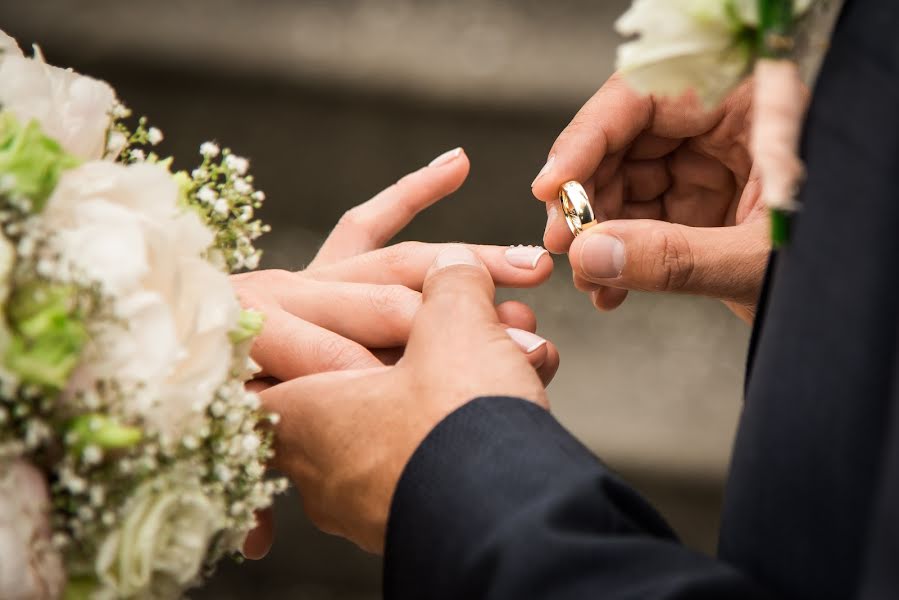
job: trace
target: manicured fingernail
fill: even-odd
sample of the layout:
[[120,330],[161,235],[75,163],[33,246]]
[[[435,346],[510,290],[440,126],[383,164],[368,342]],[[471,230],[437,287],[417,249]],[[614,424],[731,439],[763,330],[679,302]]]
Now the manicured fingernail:
[[460,265],[475,266],[481,266],[481,262],[477,255],[463,245],[450,245],[438,254],[433,265],[435,270],[440,270],[451,267]]
[[594,279],[610,279],[619,277],[625,265],[625,248],[621,240],[616,237],[604,234],[588,236],[580,251],[580,261],[581,267],[586,277]]
[[521,349],[524,353],[529,354],[533,353],[547,344],[547,340],[535,334],[524,330],[509,327],[506,331],[509,336]]
[[462,153],[463,149],[459,147],[444,153],[433,160],[428,166],[432,168],[445,166],[459,157]]
[[546,175],[551,171],[555,161],[557,155],[553,154],[549,156],[547,161],[538,174],[532,183],[532,187],[534,187],[539,179]]
[[513,246],[506,250],[505,255],[508,263],[517,268],[535,270],[540,260],[544,256],[549,254],[543,247],[525,246],[520,245],[518,246]]

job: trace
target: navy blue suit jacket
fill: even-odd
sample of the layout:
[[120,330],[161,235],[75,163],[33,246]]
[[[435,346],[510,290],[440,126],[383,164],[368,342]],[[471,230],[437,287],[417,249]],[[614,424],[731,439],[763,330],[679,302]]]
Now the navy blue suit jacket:
[[899,599],[899,242],[899,2],[895,0],[850,0],[845,8],[815,93],[802,145],[809,175],[803,194],[804,207],[791,244],[774,261],[756,335],[744,409],[728,484],[718,559],[708,558],[683,547],[656,512],[544,411],[519,399],[480,398],[451,415],[428,436],[410,461],[395,493],[387,536],[384,585],[386,598],[459,599],[809,599]]

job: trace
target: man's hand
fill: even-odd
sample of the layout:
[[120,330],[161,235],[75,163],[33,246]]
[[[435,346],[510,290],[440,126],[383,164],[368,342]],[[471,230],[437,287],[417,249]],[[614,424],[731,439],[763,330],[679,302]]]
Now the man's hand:
[[441,420],[477,396],[494,395],[521,397],[548,408],[544,385],[553,375],[558,365],[558,355],[552,344],[543,344],[539,350],[544,356],[537,370],[507,334],[494,309],[494,285],[490,272],[476,254],[464,246],[447,246],[436,257],[423,286],[423,305],[415,318],[405,355],[396,366],[324,374],[300,378],[269,389],[261,394],[266,408],[283,416],[276,430],[276,467],[290,477],[301,491],[305,510],[316,525],[328,532],[346,537],[370,552],[382,552],[391,499],[404,467],[420,443]]
[[[231,279],[244,307],[258,310],[266,315],[265,327],[255,343],[252,356],[263,370],[248,386],[256,392],[277,383],[310,374],[342,370],[374,368],[397,362],[407,343],[413,319],[421,305],[421,292],[427,271],[445,245],[409,242],[382,248],[420,212],[458,189],[466,178],[471,165],[460,148],[443,155],[428,166],[408,175],[364,204],[354,207],[342,218],[307,269],[297,273],[282,271],[263,271],[235,276]],[[552,262],[543,248],[514,248],[490,246],[472,246],[498,285],[513,287],[533,287],[545,281],[552,273]],[[508,337],[513,338],[528,361],[545,372],[554,371],[559,356],[534,334],[538,323],[530,307],[515,301],[502,303],[495,308],[496,318],[505,325]],[[261,558],[269,551],[273,536],[272,512],[266,511],[258,515],[258,526],[248,537],[243,551],[248,558]]]
[[[621,305],[629,290],[682,292],[720,298],[744,319],[752,320],[770,247],[765,206],[761,205],[759,181],[752,176],[749,144],[752,92],[751,82],[744,83],[718,108],[708,113],[692,94],[679,99],[662,100],[637,94],[618,76],[611,78],[583,108],[556,141],[547,164],[534,182],[533,193],[547,204],[548,221],[544,245],[553,252],[568,251],[578,289],[591,293],[595,307],[608,311]],[[571,179],[583,182],[603,223],[586,231],[573,242],[558,205],[557,196],[560,186]]]

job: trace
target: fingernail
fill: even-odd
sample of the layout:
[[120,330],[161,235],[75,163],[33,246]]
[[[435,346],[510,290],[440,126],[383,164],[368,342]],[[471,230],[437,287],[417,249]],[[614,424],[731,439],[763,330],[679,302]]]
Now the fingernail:
[[466,247],[462,245],[451,245],[441,251],[437,256],[433,265],[435,270],[440,270],[451,267],[460,265],[475,266],[481,266],[481,262],[477,255]]
[[549,232],[552,227],[554,222],[558,220],[560,215],[560,209],[557,202],[552,202],[548,203],[547,208],[547,222],[544,234],[544,243],[546,240],[546,238]]
[[463,149],[459,147],[441,154],[427,165],[432,168],[444,166],[458,158],[462,153]]
[[531,354],[547,344],[547,340],[535,334],[524,330],[509,327],[506,331],[509,336],[521,349],[526,354]]
[[624,244],[616,237],[604,234],[598,234],[589,237],[582,246],[580,253],[580,265],[586,277],[597,279],[610,279],[619,277],[625,265],[625,251]]
[[508,263],[517,268],[535,270],[540,260],[544,256],[549,254],[543,247],[526,246],[520,245],[508,248],[505,253]]
[[554,164],[556,158],[556,154],[551,154],[547,161],[538,174],[532,183],[531,187],[533,188],[536,184],[539,179],[546,175],[551,171]]

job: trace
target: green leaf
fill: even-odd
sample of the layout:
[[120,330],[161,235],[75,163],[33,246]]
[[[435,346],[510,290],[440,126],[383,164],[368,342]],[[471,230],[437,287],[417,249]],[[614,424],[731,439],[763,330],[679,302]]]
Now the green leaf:
[[88,338],[88,333],[74,302],[76,290],[70,286],[54,285],[41,283],[23,287],[16,291],[10,299],[7,309],[7,319],[11,337],[4,359],[6,366],[20,377],[23,381],[53,389],[62,389],[79,360],[81,352]]
[[43,133],[38,122],[33,120],[23,126],[10,112],[1,112],[0,117],[0,185],[0,192],[30,199],[32,211],[39,212],[55,188],[63,172],[79,165],[80,161],[75,157],[65,152],[60,144]]
[[95,578],[83,576],[81,577],[71,577],[68,581],[64,591],[63,600],[90,600],[93,593],[98,586],[98,582]]
[[114,418],[99,414],[81,415],[69,424],[69,433],[73,435],[75,439],[74,446],[81,448],[90,445],[94,445],[104,450],[128,448],[133,446],[140,442],[143,436],[142,430],[136,427],[124,425]]

